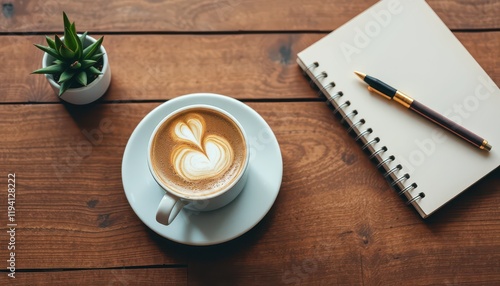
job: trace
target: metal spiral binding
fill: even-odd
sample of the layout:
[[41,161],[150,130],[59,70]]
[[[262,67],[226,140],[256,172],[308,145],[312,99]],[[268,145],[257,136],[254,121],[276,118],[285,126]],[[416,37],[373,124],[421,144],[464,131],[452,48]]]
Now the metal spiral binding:
[[346,115],[342,117],[341,121],[342,125],[346,120],[351,118],[357,115],[358,114],[357,110],[353,110],[353,111]]
[[[365,120],[364,119],[360,119],[360,120],[353,124],[352,123],[348,129],[347,128],[347,133],[349,133],[355,129],[356,128],[357,130],[359,126],[364,124],[365,122]],[[360,136],[358,135],[356,138],[357,138]],[[356,139],[355,141],[357,141]],[[356,113],[357,115],[357,112]]]
[[422,192],[420,193],[416,196],[409,200],[408,200],[406,204],[408,205],[411,204],[417,200],[425,197],[425,193]]
[[391,174],[397,171],[402,169],[402,165],[398,164],[398,165],[388,171],[383,175],[384,177],[385,178],[386,178]]
[[375,137],[371,139],[369,137],[374,132],[372,128],[368,128],[361,130],[360,126],[366,123],[364,119],[354,120],[359,115],[357,110],[344,111],[352,104],[348,99],[340,104],[339,100],[343,95],[342,91],[333,92],[336,85],[334,80],[325,85],[321,83],[329,76],[325,70],[318,73],[313,72],[321,65],[317,62],[313,62],[304,70],[310,81],[310,83],[319,89],[318,96],[323,96],[327,99],[326,103],[330,105],[333,109],[333,115],[339,114],[341,124],[345,124],[348,126],[347,131],[349,133],[353,132],[355,137],[355,141],[362,144],[362,150],[369,153],[369,159],[376,161],[376,166],[387,180],[390,182],[390,186],[398,191],[398,195],[407,197],[407,204],[411,204],[420,199],[425,198],[425,193],[421,192],[418,195],[411,197],[407,195],[418,187],[416,183],[405,185],[404,183],[410,179],[410,175],[408,173],[398,176],[400,172],[403,168],[401,164],[391,167],[390,165],[396,161],[396,157],[392,155],[386,156],[381,156],[389,150],[385,145],[377,149],[376,145],[380,142],[380,137]]
[[334,81],[331,82],[327,85],[322,87],[324,88],[322,89],[326,89],[325,90],[330,88],[334,88],[336,85]]
[[306,69],[306,72],[308,72],[312,71],[312,69],[319,67],[319,63],[317,62],[313,62],[313,63],[309,65]]
[[413,183],[409,185],[403,189],[398,193],[398,195],[402,195],[407,192],[416,188],[418,186],[414,183]]
[[384,153],[389,149],[385,146],[382,147],[374,152],[369,156],[369,159],[372,159],[381,153]]
[[328,96],[327,99],[329,103],[331,103],[335,102],[336,99],[343,96],[343,92],[340,91],[338,92],[332,96]]
[[375,138],[368,142],[363,145],[362,148],[363,151],[371,145],[376,143],[380,142],[380,141],[379,137],[375,137]]
[[378,163],[376,167],[379,168],[384,165],[390,161],[391,161],[391,162],[395,160],[395,157],[392,155],[391,155],[385,159],[379,163]]
[[328,74],[326,72],[322,72],[315,77],[316,80],[320,80],[320,79],[328,77]]
[[[333,81],[328,84],[324,86],[321,87],[318,92],[318,96],[322,96],[326,97],[327,91],[330,89],[334,88],[336,84]],[[330,103],[330,99],[325,103]]]
[[395,186],[396,185],[404,180],[406,180],[410,178],[409,174],[407,173],[405,174],[392,182],[391,185],[391,186]]
[[336,108],[333,112],[334,116],[335,115],[341,110],[349,106],[350,106],[351,102],[350,104],[350,101],[347,101],[342,104],[337,107],[339,108]]
[[[365,130],[360,133],[355,137],[355,141],[359,141],[359,139],[363,138],[369,134],[370,134],[374,131],[370,128],[369,128]],[[364,118],[363,120],[363,125],[364,123]],[[364,147],[363,150],[365,149]]]

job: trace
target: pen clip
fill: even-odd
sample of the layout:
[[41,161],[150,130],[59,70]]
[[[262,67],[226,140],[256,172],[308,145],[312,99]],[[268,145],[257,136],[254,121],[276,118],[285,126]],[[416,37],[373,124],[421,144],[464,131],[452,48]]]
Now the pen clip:
[[373,92],[378,94],[389,100],[393,100],[391,99],[393,98],[385,94],[370,86],[367,87],[370,92]]

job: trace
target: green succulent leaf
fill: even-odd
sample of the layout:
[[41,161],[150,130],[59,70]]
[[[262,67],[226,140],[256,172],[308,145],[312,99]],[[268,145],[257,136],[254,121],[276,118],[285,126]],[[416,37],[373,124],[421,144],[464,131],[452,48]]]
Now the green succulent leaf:
[[76,33],[74,33],[75,37],[75,40],[77,44],[76,53],[77,58],[80,59],[81,59],[81,58],[83,54],[83,45],[80,39]]
[[63,57],[63,61],[64,59],[69,60],[71,60],[76,57],[74,56],[76,55],[75,51],[74,51],[70,49],[65,45],[63,44],[60,49],[59,52],[59,54]]
[[79,37],[80,39],[81,44],[84,45],[88,32],[87,31],[85,32]]
[[81,72],[77,74],[76,79],[81,85],[86,86],[87,84],[87,75],[85,71],[81,71]]
[[60,96],[66,91],[70,88],[74,81],[74,79],[70,80],[69,80],[62,83],[61,84],[59,91],[59,96]]
[[38,44],[34,44],[35,46],[53,57],[60,60],[64,60],[64,58],[55,50],[49,47],[40,45]]
[[64,26],[65,30],[66,28],[70,28],[71,24],[65,12],[63,10],[63,18]]
[[68,47],[69,43],[70,39],[69,40],[70,36],[69,38],[70,30],[70,23],[67,27],[66,24],[66,20],[65,22],[64,28],[64,32],[63,39],[64,37],[63,43],[67,45]]
[[88,68],[87,71],[91,74],[102,74],[102,72],[96,68],[92,66]]
[[81,62],[82,66],[81,64],[82,69],[86,69],[91,66],[92,66],[97,63],[97,61],[91,60],[84,60]]
[[57,78],[60,85],[59,96],[63,95],[69,88],[82,85],[85,86],[97,76],[103,73],[95,66],[105,54],[101,52],[101,47],[104,37],[102,37],[85,48],[85,44],[87,42],[87,31],[80,35],[77,34],[75,22],[71,23],[65,12],[63,12],[64,32],[64,38],[55,35],[54,39],[47,36],[45,38],[48,46],[44,46],[35,44],[35,46],[54,58],[53,65],[33,71],[34,74],[52,74]]
[[103,53],[98,53],[96,54],[94,54],[90,59],[92,60],[97,61],[105,54]]
[[76,28],[76,26],[74,22],[73,22],[70,27],[71,32],[75,35],[77,35]]
[[100,39],[95,42],[84,49],[83,54],[83,59],[89,59],[97,52],[95,51],[99,51],[104,37],[101,37]]
[[71,79],[75,75],[77,71],[73,70],[69,68],[68,68],[61,74],[59,79],[59,83],[63,83]]
[[82,47],[84,46],[85,42],[88,32],[87,31],[85,32],[79,37],[81,45],[82,45]]
[[58,52],[63,44],[62,40],[56,35],[55,34],[55,39],[56,49]]
[[47,67],[36,70],[31,73],[35,74],[57,74],[62,73],[65,69],[64,65],[60,64],[55,64],[57,65],[52,65]]
[[77,52],[78,48],[78,46],[80,42],[76,34],[71,31],[70,29],[66,28],[65,31],[65,35],[64,42],[67,47],[73,51]]
[[45,35],[46,41],[47,43],[50,48],[55,49],[56,49],[56,46],[54,40],[53,41],[50,37],[46,36]]

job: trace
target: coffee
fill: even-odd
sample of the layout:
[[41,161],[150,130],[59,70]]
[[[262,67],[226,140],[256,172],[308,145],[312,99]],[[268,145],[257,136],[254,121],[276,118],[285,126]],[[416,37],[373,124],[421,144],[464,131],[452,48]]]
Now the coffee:
[[150,151],[151,166],[158,180],[173,193],[186,198],[201,198],[222,192],[235,183],[245,166],[247,158],[247,148],[244,136],[238,125],[228,116],[216,110],[203,107],[196,107],[181,111],[170,117],[158,127],[157,131],[152,139]]

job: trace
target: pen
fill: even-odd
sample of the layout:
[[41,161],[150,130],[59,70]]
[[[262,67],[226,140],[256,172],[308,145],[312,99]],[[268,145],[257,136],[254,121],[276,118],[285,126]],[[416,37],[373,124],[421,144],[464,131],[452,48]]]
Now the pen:
[[492,147],[485,139],[477,135],[442,115],[410,97],[402,92],[371,76],[355,71],[355,74],[361,78],[364,82],[368,84],[368,90],[376,93],[392,101],[392,99],[407,108],[451,132],[468,142],[481,149],[490,151]]

